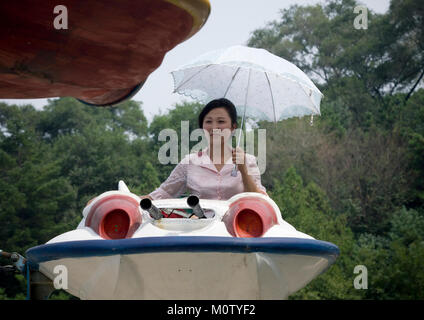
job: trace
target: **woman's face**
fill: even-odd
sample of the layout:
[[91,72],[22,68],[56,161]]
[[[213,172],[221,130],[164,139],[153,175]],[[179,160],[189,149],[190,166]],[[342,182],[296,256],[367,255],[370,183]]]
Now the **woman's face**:
[[215,141],[220,140],[219,137],[223,138],[225,143],[231,135],[231,132],[236,128],[232,124],[231,119],[227,111],[224,107],[218,107],[220,108],[215,108],[210,111],[205,117],[203,121],[203,128],[205,132],[206,130],[208,140],[213,144],[215,139]]

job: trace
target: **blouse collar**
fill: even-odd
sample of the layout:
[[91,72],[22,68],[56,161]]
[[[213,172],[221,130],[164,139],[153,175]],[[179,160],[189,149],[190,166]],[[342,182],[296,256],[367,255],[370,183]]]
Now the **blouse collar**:
[[[206,148],[206,149],[198,151],[192,159],[192,163],[198,165],[202,167],[208,168],[214,171],[218,172],[218,171],[212,161],[208,154],[208,148]],[[225,163],[225,165],[231,165],[233,164],[232,159],[232,157],[229,157]],[[225,167],[219,171],[221,172],[223,171]]]

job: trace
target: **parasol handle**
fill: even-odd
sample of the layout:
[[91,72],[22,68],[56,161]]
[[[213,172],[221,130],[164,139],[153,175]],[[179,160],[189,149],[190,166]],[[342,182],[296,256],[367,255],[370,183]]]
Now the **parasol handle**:
[[237,170],[238,172],[237,168],[237,164],[234,164],[234,168],[232,169],[231,176],[236,177],[237,175]]
[[[233,171],[232,169],[231,176],[236,177],[237,175],[237,164],[234,164]],[[238,148],[240,144],[240,141],[242,129],[239,132],[238,140],[237,145]],[[243,126],[244,114],[243,116],[242,123],[242,128]]]

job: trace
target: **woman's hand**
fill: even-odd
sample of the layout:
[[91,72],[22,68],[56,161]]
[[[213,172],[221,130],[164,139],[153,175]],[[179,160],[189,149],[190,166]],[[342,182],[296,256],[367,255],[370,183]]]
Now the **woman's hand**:
[[255,192],[262,193],[248,172],[248,170],[246,162],[246,155],[244,151],[239,147],[236,147],[238,148],[232,150],[232,157],[233,163],[237,164],[239,170],[241,174],[242,180],[244,187],[244,192]]
[[151,196],[147,195],[140,195],[140,197],[139,195],[140,199],[144,199],[147,198],[151,200],[153,200]]
[[245,152],[239,147],[234,148],[236,149],[232,149],[232,160],[234,164],[237,164],[238,170],[242,172],[245,172],[247,167],[246,166],[246,159]]

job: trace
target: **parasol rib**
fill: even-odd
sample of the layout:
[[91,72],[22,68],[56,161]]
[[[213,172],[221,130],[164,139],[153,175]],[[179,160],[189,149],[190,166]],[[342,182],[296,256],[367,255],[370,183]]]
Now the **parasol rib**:
[[176,88],[175,88],[174,92],[178,92],[176,91],[178,90],[185,84],[191,80],[200,73],[211,66],[212,66],[212,64],[208,64],[210,65],[207,65],[203,68],[201,69],[193,75],[188,79],[182,83]]
[[239,134],[237,146],[239,146],[240,142],[241,133],[243,129],[243,126],[246,112],[247,106],[247,99],[250,83],[251,69],[249,69],[248,79],[246,91],[245,98],[244,107],[245,105],[244,109],[243,118],[242,116],[241,131],[240,129]]
[[223,97],[225,98],[229,90],[229,89],[240,69],[240,67],[238,67],[231,79],[225,92]]
[[270,82],[267,72],[265,72],[265,74],[268,84],[270,91],[271,98],[272,100],[272,104],[274,116],[274,122],[277,122],[276,114],[275,105],[273,94]]
[[[237,145],[238,148],[240,144],[241,133],[242,133],[245,116],[247,107],[247,99],[249,88],[250,83],[251,69],[249,69],[248,79],[245,97],[244,110],[241,126],[239,133]],[[237,164],[234,164],[234,167],[230,175],[234,177],[237,176]]]

